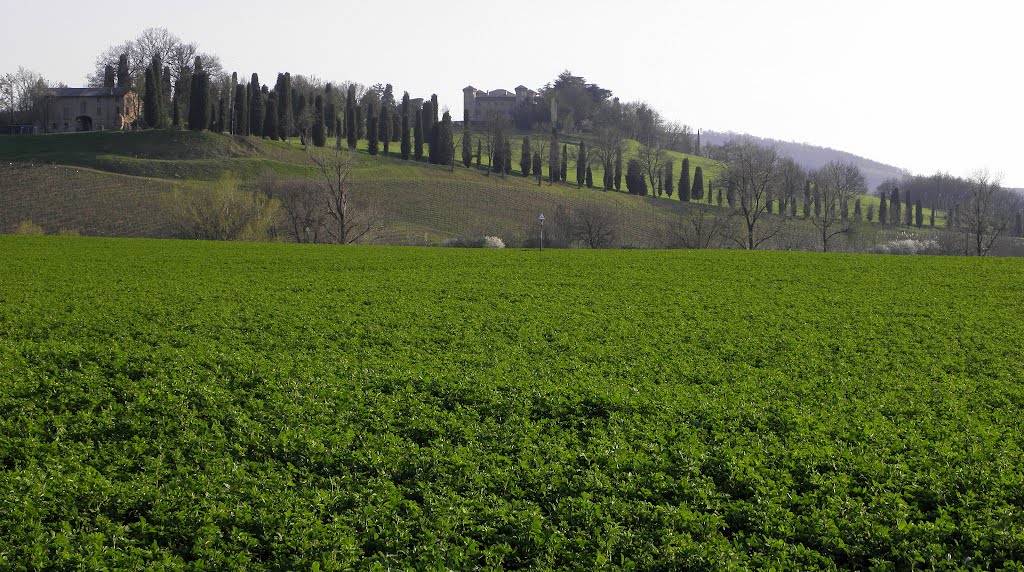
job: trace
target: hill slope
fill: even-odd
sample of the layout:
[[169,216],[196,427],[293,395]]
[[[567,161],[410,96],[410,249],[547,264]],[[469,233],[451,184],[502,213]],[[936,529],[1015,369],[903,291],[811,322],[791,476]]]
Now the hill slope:
[[851,162],[859,167],[864,175],[869,191],[874,191],[877,186],[888,178],[900,178],[911,174],[908,170],[875,161],[847,152],[809,144],[784,141],[728,132],[703,131],[701,135],[704,142],[714,145],[721,145],[736,137],[749,137],[757,141],[776,146],[783,154],[792,158],[796,163],[809,170],[818,169],[833,160],[841,160]]
[[[20,221],[31,220],[51,233],[63,228],[96,235],[136,237],[174,236],[174,226],[161,209],[159,197],[177,183],[214,180],[229,174],[253,184],[265,176],[280,181],[299,179],[316,180],[320,175],[300,144],[217,134],[170,131],[146,131],[129,133],[93,133],[27,137],[0,137],[0,227],[0,232],[10,232]],[[402,160],[394,155],[368,156],[363,141],[352,169],[353,199],[357,206],[373,205],[386,211],[391,231],[385,242],[408,244],[431,244],[450,237],[496,235],[513,244],[525,243],[537,229],[536,217],[591,204],[616,210],[621,245],[650,245],[663,234],[664,224],[684,207],[678,200],[634,197],[623,193],[576,188],[574,167],[569,169],[569,183],[552,185],[516,174],[506,177],[460,167],[451,172],[447,168]],[[715,163],[694,156],[693,161],[714,173]],[[519,139],[512,144],[518,156]]]

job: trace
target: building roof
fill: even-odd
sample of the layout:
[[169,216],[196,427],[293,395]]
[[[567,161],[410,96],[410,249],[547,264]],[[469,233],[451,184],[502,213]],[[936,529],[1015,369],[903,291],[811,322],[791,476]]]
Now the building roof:
[[57,88],[50,90],[55,97],[98,97],[121,96],[127,93],[131,89],[127,88],[116,88],[103,87],[99,88]]

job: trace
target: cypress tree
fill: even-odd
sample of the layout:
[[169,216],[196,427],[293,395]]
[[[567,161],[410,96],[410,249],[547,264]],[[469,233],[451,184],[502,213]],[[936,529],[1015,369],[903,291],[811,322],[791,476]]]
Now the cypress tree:
[[797,201],[794,195],[789,202],[790,210],[790,216],[795,219],[797,215]]
[[520,163],[521,171],[524,177],[529,177],[531,173],[532,161],[531,143],[529,136],[525,136],[522,141],[521,150],[521,156]]
[[924,220],[923,207],[920,199],[915,201],[915,222],[917,227],[920,228],[923,226]]
[[450,114],[447,110],[438,125],[438,135],[436,143],[437,159],[438,164],[442,164],[448,166],[453,166],[454,160],[454,137],[453,126]]
[[628,163],[625,177],[627,187],[629,194],[641,196],[646,196],[648,193],[646,178],[643,172],[643,168],[640,162],[636,159],[631,159]]
[[861,220],[862,216],[861,199],[857,198],[855,201],[854,210],[854,216],[857,221]]
[[104,77],[103,88],[115,88],[116,75],[115,68],[111,65],[105,65],[104,73]]
[[239,84],[235,86],[234,101],[233,133],[237,135],[249,135],[248,124],[249,112],[248,105],[247,86],[243,84]]
[[578,188],[582,186],[585,176],[585,170],[588,163],[587,160],[587,150],[585,141],[581,141],[580,143],[578,155],[576,163],[576,179]]
[[439,115],[439,111],[438,98],[436,94],[432,94],[430,101],[430,111],[431,115],[430,120],[430,129],[426,132],[429,141],[431,145],[436,144],[438,119]]
[[476,155],[475,156],[476,161],[476,165],[477,171],[481,169],[482,145],[480,138],[478,138],[477,141]]
[[542,174],[543,160],[539,152],[534,152],[532,159],[532,171],[535,176],[539,187],[541,184],[542,178]]
[[161,99],[160,124],[163,129],[169,126],[170,116],[172,112],[172,94],[173,88],[171,75],[169,66],[164,66],[162,72],[160,85]]
[[154,54],[152,61],[152,69],[156,99],[156,122],[153,126],[159,128],[165,128],[167,125],[166,117],[167,113],[164,107],[164,96],[165,90],[169,90],[170,86],[163,86],[163,67],[162,60],[159,54]]
[[350,85],[348,89],[346,102],[345,115],[345,119],[347,143],[350,150],[356,149],[358,141],[358,132],[356,111],[357,107],[355,91],[355,85]]
[[512,171],[512,153],[511,140],[506,137],[504,147],[504,159],[505,175],[511,175]]
[[355,112],[356,134],[357,140],[361,140],[367,137],[366,129],[366,125],[363,114],[364,112],[362,106],[357,104],[355,108]]
[[416,161],[421,161],[423,157],[424,132],[423,117],[422,109],[416,109],[413,114],[414,116],[414,156]]
[[[709,180],[707,190],[707,204],[713,204],[713,191],[714,189],[713,180]],[[795,205],[794,208],[795,210]]]
[[202,65],[201,56],[196,56],[191,82],[189,116],[189,129],[196,131],[201,131],[207,128],[210,122],[210,100],[209,77]]
[[902,222],[900,197],[898,188],[894,188],[890,194],[890,220],[892,225],[898,225]]
[[[720,208],[723,204],[723,192],[721,187],[719,187],[717,193],[716,203]],[[805,214],[807,211],[806,206],[805,208]]]
[[389,105],[382,102],[378,120],[379,128],[378,136],[383,143],[383,150],[386,157],[389,154],[390,144],[392,136],[392,123],[390,113]]
[[313,124],[311,136],[313,145],[317,147],[326,147],[327,127],[325,122],[324,109],[325,111],[324,98],[319,94],[314,97]]
[[588,164],[586,168],[586,183],[588,188],[593,188],[593,176],[591,166]]
[[617,191],[621,191],[622,175],[622,152],[621,148],[616,149],[614,170],[614,186]]
[[880,195],[879,218],[879,224],[883,225],[887,224],[888,208],[886,194],[884,191]]
[[809,178],[805,180],[804,195],[804,210],[803,214],[805,219],[809,218],[811,210],[810,211],[811,199],[811,184]]
[[[1024,237],[1024,213],[1017,211],[1015,219],[1015,225],[1016,235],[1019,237]],[[932,222],[931,226],[935,227],[934,222],[934,214],[935,210],[933,206],[932,213]]]
[[272,91],[268,96],[267,102],[265,108],[265,115],[262,124],[263,128],[262,133],[262,138],[276,139],[279,132],[278,128],[277,93]]
[[906,202],[906,226],[910,227],[914,225],[914,204],[912,204],[908,195]]
[[430,157],[431,146],[434,145],[434,124],[432,120],[434,116],[432,109],[432,101],[425,101],[419,112],[422,117],[423,140],[426,147],[426,154],[428,158],[428,162],[434,162]]
[[690,175],[690,162],[688,158],[684,158],[682,164],[679,182],[678,191],[681,200],[689,201],[690,199],[699,200],[702,198],[703,188],[691,184]]
[[160,97],[157,91],[157,83],[154,79],[153,68],[150,66],[145,69],[145,85],[143,97],[143,119],[147,127],[154,128],[158,127],[159,101]]
[[404,92],[401,105],[401,156],[403,160],[409,160],[411,153],[410,113],[410,100],[408,92]]
[[666,162],[665,171],[665,190],[668,197],[671,198],[675,192],[674,181],[674,162],[670,160]]
[[249,123],[248,127],[249,134],[259,137],[263,135],[263,122],[265,114],[264,98],[259,80],[258,74],[253,73],[249,85]]
[[128,67],[128,59],[127,54],[120,54],[116,72],[116,79],[117,87],[122,88],[131,88],[132,86],[131,78]]
[[727,183],[726,196],[727,203],[730,209],[735,207],[736,195],[735,184],[731,181]]
[[560,182],[567,182],[567,173],[568,161],[567,144],[563,144],[561,155],[560,172]]
[[278,130],[280,140],[285,141],[292,135],[294,128],[294,107],[295,103],[292,89],[290,72],[285,72],[281,77],[281,90],[278,95]]
[[934,228],[935,227],[936,215],[936,210],[935,205],[933,200],[933,204],[930,210],[930,226]]
[[502,131],[498,130],[493,141],[493,146],[490,150],[490,161],[488,173],[489,175],[491,169],[500,174],[504,173],[503,159],[504,139],[504,135]]
[[822,213],[821,208],[821,197],[820,190],[816,184],[813,190],[813,197],[814,215],[816,218],[820,217]]
[[466,168],[470,168],[472,164],[472,136],[469,110],[465,108],[464,113],[463,129],[462,144],[462,162]]
[[558,141],[556,129],[553,126],[549,157],[549,183],[552,184],[561,180],[560,171],[561,171],[560,167]]
[[377,111],[373,102],[370,102],[367,108],[366,129],[368,144],[368,151],[370,155],[377,155],[379,151],[379,143],[377,119],[376,115]]
[[230,114],[227,101],[223,96],[218,98],[218,104],[215,108],[215,112],[211,118],[211,131],[216,132],[225,132],[227,126],[230,122],[228,118]]
[[696,166],[694,170],[694,175],[692,187],[690,191],[690,196],[695,200],[699,200],[703,195],[703,190],[704,184],[702,166]]
[[702,151],[701,138],[701,131],[702,130],[698,129],[694,154],[699,157],[702,156],[701,151]]
[[335,137],[336,125],[336,108],[335,104],[333,84],[329,82],[325,85],[324,102],[324,113],[326,129],[326,137]]
[[874,221],[875,209],[873,204],[869,205],[867,211],[866,215],[866,219],[869,223]]

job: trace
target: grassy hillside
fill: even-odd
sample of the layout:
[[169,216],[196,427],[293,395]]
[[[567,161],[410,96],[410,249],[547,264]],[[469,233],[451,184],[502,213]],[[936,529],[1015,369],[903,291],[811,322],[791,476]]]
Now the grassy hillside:
[[[266,175],[281,180],[316,179],[319,175],[299,141],[268,141],[255,138],[167,130],[125,133],[103,132],[25,137],[0,137],[0,232],[10,232],[22,221],[31,220],[52,234],[63,228],[87,234],[133,237],[174,237],[174,226],[161,209],[160,198],[174,183],[212,181],[229,174],[251,185]],[[461,167],[452,172],[436,166],[400,160],[396,143],[389,156],[370,157],[366,152],[366,142],[362,140],[352,174],[353,198],[357,205],[374,205],[387,211],[390,231],[385,241],[404,244],[432,244],[449,237],[497,235],[514,244],[522,244],[535,229],[537,215],[591,204],[616,209],[621,245],[656,246],[663,244],[666,226],[687,208],[674,196],[670,198],[634,197],[621,193],[576,187],[575,166],[570,161],[568,183],[552,185],[514,174],[508,178]],[[718,176],[722,166],[706,159],[669,152],[678,180],[683,159],[703,168],[706,182]],[[623,160],[634,156],[639,146],[630,141]],[[516,167],[521,139],[513,139],[512,148]],[[599,183],[604,175],[598,166],[593,178]],[[569,143],[573,157],[576,143]]]
[[1019,570],[1024,562],[1024,321],[1024,261],[1017,259],[843,256],[715,251],[559,251],[422,249],[0,236],[0,569],[325,570],[621,569],[644,570]]

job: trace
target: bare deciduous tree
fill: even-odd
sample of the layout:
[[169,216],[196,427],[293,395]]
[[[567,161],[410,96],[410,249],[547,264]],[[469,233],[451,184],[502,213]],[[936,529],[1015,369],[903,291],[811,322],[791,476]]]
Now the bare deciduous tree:
[[613,245],[618,235],[618,214],[610,207],[592,202],[587,202],[572,211],[572,239],[592,249],[607,248]]
[[709,205],[693,204],[688,206],[679,218],[673,220],[668,224],[666,232],[671,245],[689,249],[701,249],[718,248],[731,223],[730,214],[727,210]]
[[960,216],[960,227],[968,236],[972,252],[979,257],[987,255],[997,240],[1007,230],[1013,218],[1019,199],[1000,187],[1002,182],[998,176],[993,176],[986,170],[980,170],[972,173],[967,179],[969,196]]
[[782,220],[768,216],[768,205],[772,189],[776,184],[779,177],[779,155],[776,147],[763,147],[748,138],[735,142],[729,143],[726,150],[727,164],[719,179],[723,186],[733,189],[734,200],[730,202],[733,215],[742,221],[743,228],[741,233],[732,239],[741,247],[751,250],[756,249],[777,234],[782,226]]
[[846,215],[850,204],[857,195],[866,191],[865,179],[857,166],[850,162],[833,160],[814,173],[812,177],[822,201],[822,211],[820,216],[812,217],[811,221],[817,230],[823,251],[828,252],[831,240],[840,235],[849,232],[854,221]]
[[652,145],[641,145],[638,154],[638,159],[643,167],[644,173],[648,179],[651,189],[651,194],[654,195],[657,188],[657,184],[665,158],[665,149],[656,141],[652,141]]
[[298,180],[282,181],[271,175],[263,175],[256,184],[261,193],[279,199],[283,213],[283,220],[285,231],[294,241],[302,243],[320,243],[325,238],[328,219],[326,196],[320,187],[312,181],[302,179]]
[[334,224],[325,225],[328,238],[337,243],[348,244],[377,240],[385,235],[387,227],[386,209],[372,202],[363,209],[356,209],[351,200],[350,174],[352,164],[355,158],[354,152],[342,147],[339,138],[333,148],[327,149],[313,147],[307,149],[312,162],[317,166],[321,175],[318,185],[326,201],[325,208],[328,220]]

